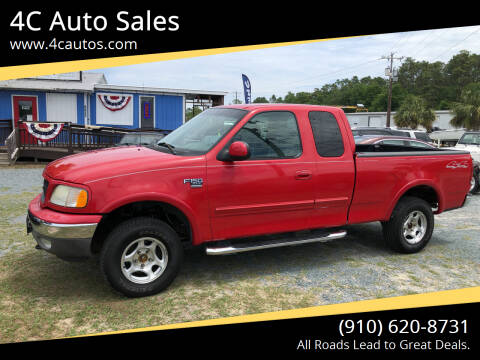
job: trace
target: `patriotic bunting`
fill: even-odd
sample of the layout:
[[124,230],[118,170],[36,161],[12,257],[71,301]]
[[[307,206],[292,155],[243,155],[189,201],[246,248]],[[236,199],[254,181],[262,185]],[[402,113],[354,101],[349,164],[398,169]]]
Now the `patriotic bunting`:
[[117,111],[121,110],[127,106],[130,101],[132,97],[132,95],[124,95],[104,94],[99,94],[98,97],[103,105],[108,109],[111,111]]
[[56,138],[63,128],[64,124],[62,123],[53,123],[31,122],[24,122],[24,125],[30,135],[39,140],[43,142],[47,142]]

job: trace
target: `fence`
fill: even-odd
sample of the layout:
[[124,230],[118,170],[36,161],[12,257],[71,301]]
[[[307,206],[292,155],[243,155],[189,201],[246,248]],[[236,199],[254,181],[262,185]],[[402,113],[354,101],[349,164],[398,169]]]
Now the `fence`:
[[4,120],[0,120],[0,146],[5,146],[6,144],[5,142],[8,136],[11,134],[12,130],[12,120],[10,119],[6,119]]
[[19,140],[18,142],[20,150],[48,150],[63,149],[70,153],[77,151],[83,151],[108,147],[111,147],[120,141],[124,134],[134,131],[127,129],[99,128],[91,128],[80,125],[66,123],[58,136],[53,139],[46,142],[39,141],[29,134],[25,127],[21,126],[22,122],[20,120],[18,131]]

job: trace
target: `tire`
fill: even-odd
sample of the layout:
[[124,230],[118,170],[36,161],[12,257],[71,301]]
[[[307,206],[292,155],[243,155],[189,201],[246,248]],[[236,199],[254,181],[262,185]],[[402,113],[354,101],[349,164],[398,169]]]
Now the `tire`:
[[472,194],[476,194],[480,192],[480,183],[479,176],[478,174],[474,174],[471,180],[471,184],[470,191],[468,191]]
[[419,198],[413,197],[403,197],[397,204],[389,221],[382,223],[384,237],[387,244],[392,250],[402,253],[415,253],[423,249],[430,240],[433,232],[434,224],[434,216],[430,205],[425,201]]
[[168,287],[178,274],[183,258],[183,248],[175,231],[165,222],[151,218],[140,217],[128,220],[120,224],[109,234],[101,251],[100,265],[105,277],[114,289],[129,297],[142,297],[156,294]]

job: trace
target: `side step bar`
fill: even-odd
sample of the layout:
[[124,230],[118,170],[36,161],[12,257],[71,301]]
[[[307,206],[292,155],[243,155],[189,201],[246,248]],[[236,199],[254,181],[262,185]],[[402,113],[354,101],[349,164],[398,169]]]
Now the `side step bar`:
[[279,240],[255,241],[251,241],[248,243],[231,244],[226,246],[210,247],[206,247],[206,255],[226,255],[249,251],[266,249],[287,246],[291,246],[304,244],[318,242],[327,242],[331,240],[342,238],[346,236],[347,232],[343,230],[332,233],[325,233],[319,236],[319,234],[307,235],[292,238],[292,237]]

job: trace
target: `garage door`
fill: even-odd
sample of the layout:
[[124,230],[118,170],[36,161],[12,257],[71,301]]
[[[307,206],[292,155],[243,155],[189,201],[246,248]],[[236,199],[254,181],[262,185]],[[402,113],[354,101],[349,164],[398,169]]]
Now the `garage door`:
[[47,122],[68,122],[77,123],[77,94],[71,94],[48,93],[46,99],[47,105]]

